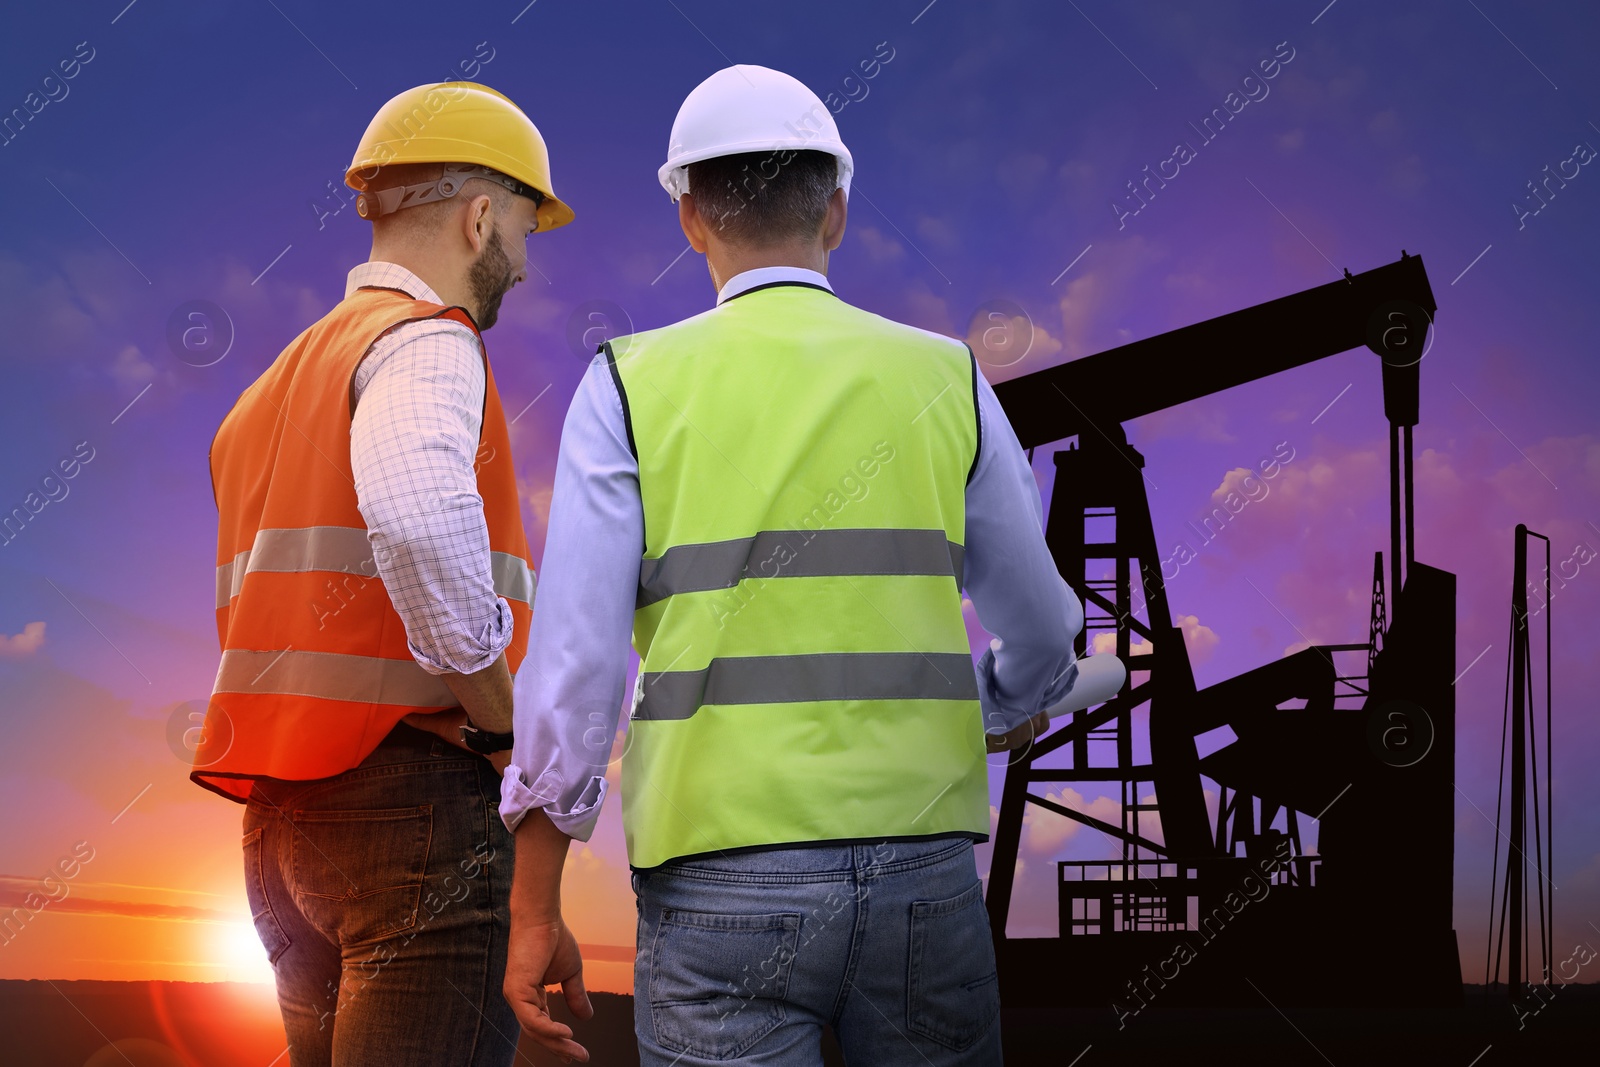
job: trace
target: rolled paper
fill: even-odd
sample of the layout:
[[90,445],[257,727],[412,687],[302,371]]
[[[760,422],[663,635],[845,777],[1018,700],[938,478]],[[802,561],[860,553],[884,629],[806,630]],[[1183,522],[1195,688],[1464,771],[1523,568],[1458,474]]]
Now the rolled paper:
[[1062,701],[1048,709],[1048,715],[1053,718],[1111,700],[1121,689],[1127,678],[1126,666],[1114,654],[1099,654],[1081,658],[1077,661],[1078,675],[1072,688]]

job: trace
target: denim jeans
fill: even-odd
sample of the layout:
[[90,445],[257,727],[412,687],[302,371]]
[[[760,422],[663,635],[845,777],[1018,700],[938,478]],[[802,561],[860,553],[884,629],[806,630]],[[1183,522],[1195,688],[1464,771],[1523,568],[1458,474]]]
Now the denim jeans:
[[513,840],[498,817],[499,780],[487,760],[402,724],[359,766],[337,776],[311,781],[258,780],[245,808],[243,846],[246,890],[255,926],[272,962],[292,1067],[508,1066],[513,1060],[519,1027],[501,992],[506,959]]
[[874,1067],[972,1067],[1001,1064],[998,984],[990,929],[969,840],[947,838],[741,851],[682,860],[632,874],[638,909],[634,1012],[642,1067],[734,1062],[765,1067],[819,1067],[822,1025],[831,1024],[847,1062]]

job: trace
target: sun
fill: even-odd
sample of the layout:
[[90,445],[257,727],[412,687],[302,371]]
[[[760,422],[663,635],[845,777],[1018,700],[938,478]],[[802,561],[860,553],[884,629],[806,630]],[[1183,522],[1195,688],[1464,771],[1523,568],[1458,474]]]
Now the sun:
[[263,946],[253,926],[247,922],[217,924],[211,945],[213,957],[228,981],[270,984],[274,982],[274,974]]

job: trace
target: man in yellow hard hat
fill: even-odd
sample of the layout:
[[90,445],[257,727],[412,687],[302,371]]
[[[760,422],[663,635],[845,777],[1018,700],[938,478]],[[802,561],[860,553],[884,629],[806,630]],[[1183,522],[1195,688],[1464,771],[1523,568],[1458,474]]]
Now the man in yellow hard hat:
[[512,838],[497,815],[500,773],[512,742],[512,677],[525,651],[534,584],[504,412],[480,333],[494,325],[503,295],[526,275],[526,237],[570,222],[572,211],[553,194],[546,146],[537,128],[511,100],[481,84],[455,82],[420,86],[395,96],[372,118],[346,174],[373,229],[371,259],[350,271],[343,301],[297,337],[239,398],[218,431],[209,456],[219,515],[217,622],[222,655],[191,777],[243,805],[245,882],[254,922],[275,972],[291,1067],[368,1064],[395,1067],[511,1064],[519,1030],[501,991],[507,944]]
[[[506,995],[530,1032],[565,1036],[550,1019],[542,983],[575,973],[577,955],[560,914],[560,867],[572,838],[588,839],[606,794],[611,741],[624,694],[629,633],[641,658],[622,763],[623,824],[638,907],[634,1026],[643,1065],[820,1065],[822,1029],[831,1026],[849,1063],[885,1067],[974,1067],[1001,1062],[996,961],[972,846],[990,831],[986,754],[1027,744],[1079,679],[1073,645],[1084,618],[1044,544],[1039,493],[1026,457],[967,345],[882,318],[842,302],[827,279],[828,256],[843,240],[853,162],[825,105],[790,75],[746,64],[714,73],[682,103],[659,176],[717,290],[716,307],[669,326],[611,341],[581,383],[563,427],[529,665],[516,679],[516,746],[502,781],[502,815],[518,829]],[[997,643],[974,667],[963,617],[963,587]]]

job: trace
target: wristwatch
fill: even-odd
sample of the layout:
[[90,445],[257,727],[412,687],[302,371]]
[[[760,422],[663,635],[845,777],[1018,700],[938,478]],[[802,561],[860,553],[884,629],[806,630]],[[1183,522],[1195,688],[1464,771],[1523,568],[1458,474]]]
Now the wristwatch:
[[511,749],[513,745],[513,732],[496,733],[483,730],[473,725],[469,722],[459,727],[461,739],[464,746],[477,753],[487,755]]

